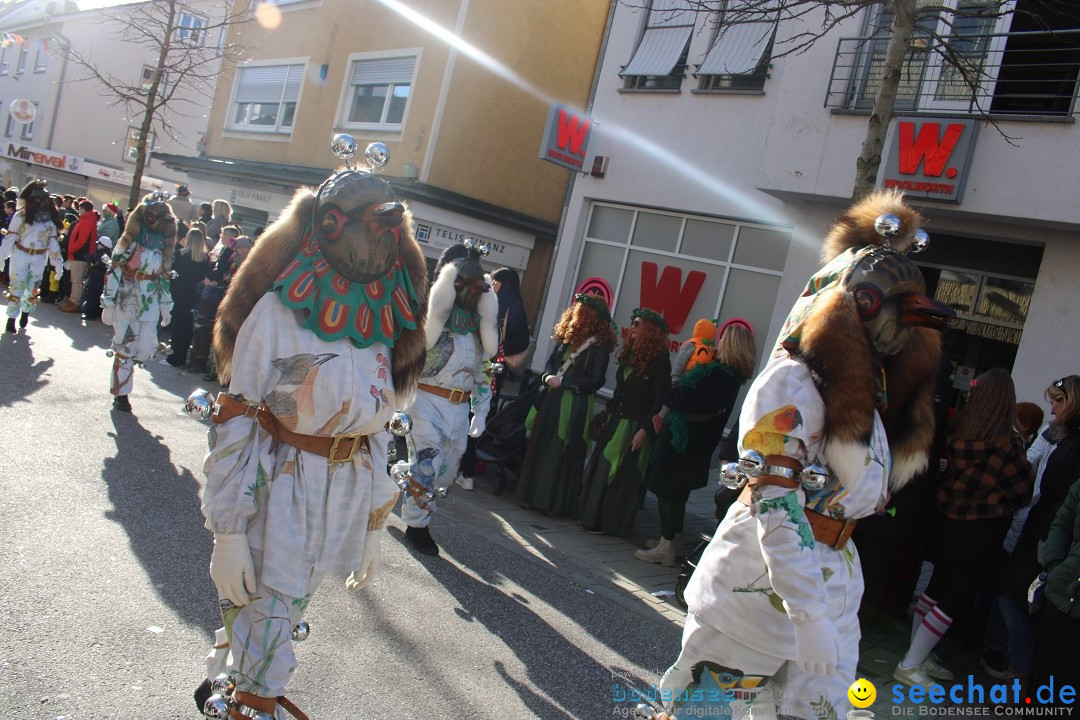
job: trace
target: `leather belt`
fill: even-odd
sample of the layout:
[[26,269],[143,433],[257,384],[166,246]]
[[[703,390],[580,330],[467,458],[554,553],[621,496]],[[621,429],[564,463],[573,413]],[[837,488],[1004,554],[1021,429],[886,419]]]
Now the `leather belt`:
[[264,406],[248,405],[223,392],[217,395],[211,420],[217,425],[239,416],[253,417],[274,439],[298,449],[327,458],[329,462],[342,464],[351,462],[356,451],[361,449],[370,454],[369,436],[359,433],[343,433],[331,436],[297,434],[286,427]]
[[161,272],[147,273],[136,270],[132,270],[125,265],[121,267],[122,274],[137,281],[150,280],[154,280],[161,276]]
[[[235,700],[242,705],[260,714],[265,713],[273,715],[278,704],[297,720],[308,720],[308,716],[283,695],[275,698],[269,698],[258,696],[242,691],[235,691],[234,696]],[[250,716],[233,707],[230,711],[229,717],[235,720],[254,720],[254,716]]]
[[[843,549],[855,529],[857,520],[845,520],[830,517],[809,508],[804,507],[804,513],[816,541],[824,544],[835,550]],[[752,488],[748,483],[743,489],[738,499],[741,503],[748,506],[752,505]]]
[[449,389],[431,385],[419,383],[417,387],[421,390],[434,395],[448,399],[452,403],[459,404],[469,401],[470,397],[470,391],[457,388]]
[[32,255],[39,255],[47,252],[47,248],[37,249],[31,249],[24,246],[17,240],[15,242],[15,247],[21,251],[27,254]]

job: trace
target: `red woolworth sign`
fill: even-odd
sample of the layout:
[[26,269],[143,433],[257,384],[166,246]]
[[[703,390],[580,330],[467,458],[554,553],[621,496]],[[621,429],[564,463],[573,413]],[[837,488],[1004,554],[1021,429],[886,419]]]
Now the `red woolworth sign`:
[[674,266],[665,266],[658,279],[658,267],[656,263],[645,261],[641,266],[640,306],[654,310],[662,315],[668,324],[670,335],[678,335],[682,330],[695,301],[706,279],[706,274],[698,270],[692,270],[687,273],[685,283],[682,278],[682,269]]
[[889,148],[882,179],[882,187],[899,189],[909,196],[960,203],[974,148],[978,125],[974,119],[911,117],[899,117],[897,121]]
[[574,171],[582,172],[593,122],[590,117],[559,103],[553,103],[550,108],[539,154],[539,158],[567,168]]

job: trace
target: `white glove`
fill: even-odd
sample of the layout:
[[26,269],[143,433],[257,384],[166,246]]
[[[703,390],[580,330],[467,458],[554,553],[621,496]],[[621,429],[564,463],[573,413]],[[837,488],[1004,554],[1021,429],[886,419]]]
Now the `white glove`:
[[249,594],[256,590],[255,570],[246,535],[242,533],[223,533],[215,535],[210,567],[210,575],[221,596],[228,599],[239,607],[245,605],[250,601]]
[[486,417],[477,413],[472,418],[468,432],[468,435],[473,438],[478,438],[483,434],[486,428]]
[[169,325],[171,321],[171,309],[164,307],[160,307],[160,314],[161,320],[160,324],[163,328]]
[[102,310],[101,320],[105,325],[112,326],[115,320],[115,306],[104,306]]
[[66,271],[70,271],[71,267],[70,261],[66,261],[66,260],[62,262],[61,270]]
[[361,590],[370,584],[381,562],[381,542],[382,530],[368,533],[361,562],[361,567],[350,574],[346,580],[346,587],[350,590]]
[[804,672],[827,676],[836,675],[839,658],[839,646],[837,630],[832,620],[828,618],[822,618],[815,620],[795,623],[796,655],[796,665]]

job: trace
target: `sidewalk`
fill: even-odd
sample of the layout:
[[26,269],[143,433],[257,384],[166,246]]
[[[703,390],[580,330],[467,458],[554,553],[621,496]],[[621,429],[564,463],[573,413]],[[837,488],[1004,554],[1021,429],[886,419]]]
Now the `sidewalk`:
[[[646,540],[660,536],[655,498],[649,493],[644,509],[638,511],[633,535],[626,540],[610,536],[590,534],[575,521],[521,508],[514,498],[511,482],[502,496],[494,495],[495,478],[477,477],[472,493],[454,486],[449,497],[439,503],[449,520],[466,523],[487,540],[556,571],[574,586],[602,596],[634,614],[638,620],[658,623],[670,629],[675,644],[681,634],[686,611],[676,603],[673,591],[681,567],[669,568],[636,560],[633,550],[645,547]],[[863,629],[858,673],[877,686],[877,700],[870,708],[878,718],[920,713],[917,705],[894,703],[892,673],[907,648],[910,639],[911,623],[884,618]],[[941,683],[947,688],[954,683],[967,685],[969,679],[988,688],[996,682],[984,674],[978,662],[978,650],[948,636],[935,652],[955,674],[955,680]],[[687,505],[684,536],[688,551],[695,546],[697,538],[713,532],[716,526],[714,501],[715,483],[693,492]]]

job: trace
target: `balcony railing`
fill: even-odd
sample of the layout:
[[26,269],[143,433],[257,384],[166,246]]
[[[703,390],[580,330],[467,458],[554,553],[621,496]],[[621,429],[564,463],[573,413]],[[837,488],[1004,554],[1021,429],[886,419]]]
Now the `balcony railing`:
[[[949,50],[956,61],[949,63],[943,59],[942,47],[936,50],[916,37],[904,61],[895,110],[910,113],[972,113],[996,116],[1073,116],[1076,108],[1077,83],[1080,72],[1080,30],[1057,30],[1052,32],[1025,32],[958,37],[951,39]],[[838,43],[824,107],[843,109],[871,109],[882,78],[888,35],[868,37],[841,38]]]

